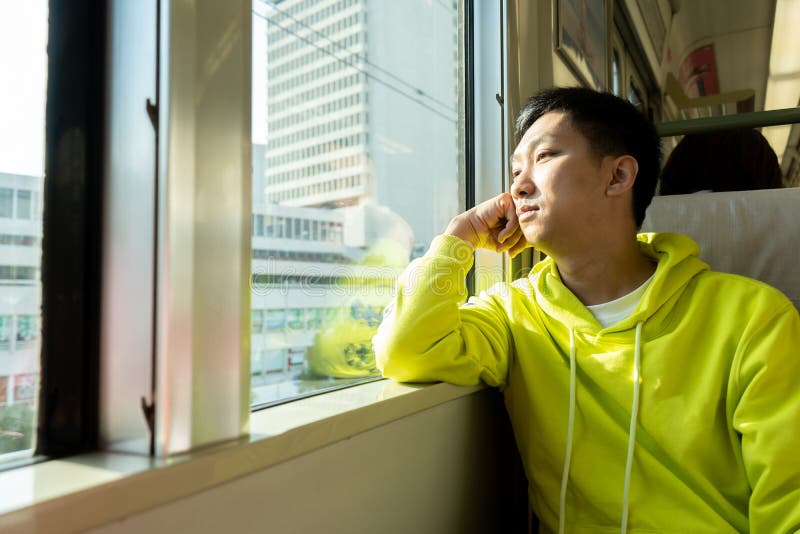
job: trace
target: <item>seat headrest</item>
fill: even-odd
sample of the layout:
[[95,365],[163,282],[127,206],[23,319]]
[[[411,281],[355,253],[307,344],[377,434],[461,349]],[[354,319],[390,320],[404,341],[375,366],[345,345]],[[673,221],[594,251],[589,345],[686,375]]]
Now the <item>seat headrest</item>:
[[655,197],[647,211],[641,232],[673,232],[687,235],[697,242],[701,250],[700,258],[707,262],[713,270],[738,274],[763,281],[781,290],[800,311],[800,204],[800,188],[693,194]]

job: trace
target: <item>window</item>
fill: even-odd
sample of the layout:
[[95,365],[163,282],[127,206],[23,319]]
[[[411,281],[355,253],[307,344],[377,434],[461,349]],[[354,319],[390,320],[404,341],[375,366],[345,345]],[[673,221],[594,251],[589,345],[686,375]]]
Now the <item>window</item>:
[[303,309],[288,309],[287,324],[288,328],[292,330],[299,330],[303,329],[305,325],[303,315]]
[[366,0],[287,0],[277,3],[253,0],[253,142],[266,163],[252,166],[264,173],[252,181],[266,186],[253,197],[266,198],[267,235],[282,239],[269,251],[253,249],[253,308],[265,310],[265,331],[252,330],[251,355],[260,362],[250,367],[269,370],[269,379],[253,379],[253,402],[261,405],[332,387],[338,387],[377,376],[369,343],[380,321],[381,311],[391,298],[395,280],[415,250],[424,250],[466,203],[458,183],[463,181],[459,94],[463,94],[459,20],[460,1],[454,10],[439,2],[392,2],[380,4],[385,15],[369,26],[365,23],[370,3]]
[[16,334],[16,348],[19,349],[28,348],[32,347],[39,338],[38,331],[38,323],[37,316],[31,315],[21,315],[17,317]]
[[263,332],[263,310],[251,310],[251,333],[256,334]]
[[283,310],[267,310],[265,313],[265,326],[266,330],[283,330],[285,326],[286,318],[286,312]]
[[[48,4],[46,0],[0,3],[0,62],[6,82],[0,85],[0,219],[0,340],[0,463],[4,454],[32,448],[35,444],[36,398],[40,372],[39,335],[39,311],[42,305],[40,276],[41,250],[41,211],[39,207],[44,175],[45,105],[47,84]],[[14,247],[37,247],[39,252],[20,254]],[[15,218],[29,221],[22,225]]]
[[253,214],[253,234],[256,236],[264,236],[264,216],[260,214]]
[[645,112],[645,104],[641,93],[638,88],[631,79],[628,90],[628,101],[632,103],[640,112]]
[[0,188],[0,217],[5,218],[13,218],[13,189],[7,188]]
[[17,203],[16,218],[21,219],[28,219],[32,218],[33,210],[32,208],[31,191],[27,190],[17,190],[16,194],[17,198]]
[[38,377],[38,373],[27,373],[14,376],[13,399],[16,402],[32,403],[34,399]]
[[11,348],[12,322],[12,316],[8,315],[3,315],[5,316],[0,316],[0,351],[9,351]]

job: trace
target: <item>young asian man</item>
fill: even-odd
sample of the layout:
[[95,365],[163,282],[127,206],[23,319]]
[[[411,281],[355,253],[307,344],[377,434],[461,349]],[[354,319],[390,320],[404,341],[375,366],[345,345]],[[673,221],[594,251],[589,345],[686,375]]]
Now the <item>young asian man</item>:
[[[373,342],[378,364],[385,376],[403,381],[444,381],[468,386],[481,382],[501,387],[528,478],[531,504],[546,531],[594,532],[615,529],[655,532],[793,532],[800,528],[800,332],[799,313],[784,295],[765,284],[738,276],[714,272],[698,258],[698,246],[684,235],[636,234],[655,190],[660,161],[660,142],[651,124],[630,104],[611,95],[578,88],[556,88],[534,95],[516,122],[520,141],[514,152],[512,189],[455,217],[422,258],[415,260],[400,277],[397,293]],[[531,244],[548,255],[526,278],[497,286],[466,301],[465,278],[477,247],[517,254]]]

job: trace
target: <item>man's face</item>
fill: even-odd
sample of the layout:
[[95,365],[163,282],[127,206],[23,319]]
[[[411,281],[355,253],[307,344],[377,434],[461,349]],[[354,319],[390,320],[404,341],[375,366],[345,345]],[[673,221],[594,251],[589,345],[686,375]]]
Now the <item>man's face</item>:
[[514,152],[512,160],[512,170],[514,177],[511,193],[517,206],[517,213],[521,229],[528,242],[550,254],[564,250],[572,244],[579,246],[582,240],[603,224],[602,203],[610,174],[610,157],[600,158],[591,150],[588,140],[573,127],[568,116],[564,112],[553,111],[543,115],[527,130]]

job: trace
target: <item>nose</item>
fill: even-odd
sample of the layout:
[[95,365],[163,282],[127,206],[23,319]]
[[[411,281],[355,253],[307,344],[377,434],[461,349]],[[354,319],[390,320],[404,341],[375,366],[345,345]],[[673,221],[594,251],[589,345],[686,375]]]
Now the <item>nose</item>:
[[532,195],[534,191],[533,183],[527,170],[524,170],[516,176],[511,186],[510,191],[513,198],[524,198]]

